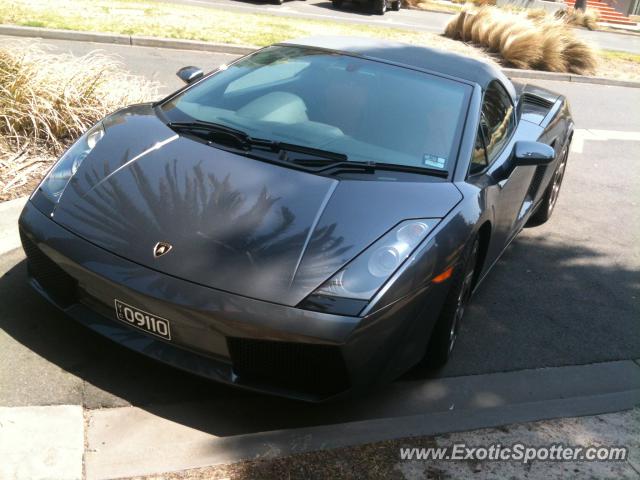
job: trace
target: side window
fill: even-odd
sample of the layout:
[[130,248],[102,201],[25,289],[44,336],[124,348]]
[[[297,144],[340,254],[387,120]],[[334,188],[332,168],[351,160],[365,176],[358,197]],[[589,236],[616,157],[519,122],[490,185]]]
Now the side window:
[[482,171],[488,164],[484,140],[483,130],[486,131],[486,127],[484,124],[484,117],[483,115],[479,126],[477,134],[473,152],[469,170],[469,174],[473,175]]
[[515,127],[514,112],[510,97],[499,83],[493,82],[487,89],[485,93],[482,108],[482,117],[486,124],[485,137],[485,143],[486,151],[489,163],[493,162],[508,141]]

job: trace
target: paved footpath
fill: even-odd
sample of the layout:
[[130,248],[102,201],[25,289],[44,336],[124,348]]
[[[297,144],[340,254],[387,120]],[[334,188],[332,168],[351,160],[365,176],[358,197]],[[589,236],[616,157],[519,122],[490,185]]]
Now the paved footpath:
[[[181,480],[185,478],[212,479],[259,479],[290,478],[294,479],[337,478],[403,479],[412,480],[475,478],[500,480],[521,478],[547,480],[556,478],[637,479],[640,471],[638,460],[640,453],[640,409],[620,413],[505,426],[495,429],[485,429],[428,437],[404,439],[358,447],[317,452],[269,461],[247,461],[232,465],[224,465],[151,476],[146,480]],[[565,456],[569,446],[626,445],[628,456],[624,461],[595,462],[575,461],[484,461],[465,459],[418,460],[419,448],[448,448],[446,455],[450,455],[454,448],[465,456],[472,452],[480,459],[484,456],[482,449],[490,456],[518,445],[528,448],[528,455],[533,454],[531,449],[563,446]],[[319,474],[318,465],[323,465],[323,472],[332,472],[324,475]],[[402,449],[406,455],[402,459]]]
[[[200,468],[198,478],[209,478],[222,467],[241,462],[243,475],[222,475],[226,478],[253,480],[256,476],[245,473],[267,468],[270,463],[295,453],[294,459],[286,460],[290,471],[288,478],[303,478],[299,464],[312,469],[315,478],[332,478],[321,473],[335,471],[371,478],[397,478],[412,480],[433,478],[434,471],[441,478],[463,478],[473,474],[475,478],[517,478],[542,479],[568,478],[635,479],[640,478],[640,408],[615,413],[518,424],[500,424],[500,428],[488,428],[466,431],[447,429],[444,434],[425,433],[420,436],[398,435],[396,441],[376,444],[374,439],[362,443],[369,444],[364,452],[335,443],[318,446],[308,446],[314,435],[308,432],[300,435],[295,448],[285,449],[266,434],[262,435],[260,448],[248,438],[221,438],[133,407],[86,412],[86,423],[80,406],[0,407],[0,478],[10,480],[78,480],[82,479],[95,480],[136,477],[150,475],[155,479],[190,478],[188,472],[174,476],[169,473]],[[424,447],[426,438],[427,446],[452,448],[456,444],[471,447],[512,447],[517,444],[535,448],[557,445],[586,448],[597,446],[627,448],[626,457],[620,461],[597,462],[575,461],[486,461],[401,459],[400,448]],[[311,464],[305,457],[305,451],[335,449],[329,453],[317,453]],[[348,426],[334,425],[332,429],[348,435]],[[382,459],[371,457],[371,452],[377,450]]]

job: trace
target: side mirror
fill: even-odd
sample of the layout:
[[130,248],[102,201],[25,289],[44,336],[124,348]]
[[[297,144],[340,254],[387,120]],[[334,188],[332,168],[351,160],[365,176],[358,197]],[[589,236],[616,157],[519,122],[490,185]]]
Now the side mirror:
[[555,157],[555,150],[550,146],[540,142],[522,141],[515,142],[514,155],[514,166],[531,166],[546,165],[552,162]]
[[199,79],[204,75],[203,71],[199,67],[191,66],[187,66],[180,69],[176,72],[176,75],[187,84],[191,83]]

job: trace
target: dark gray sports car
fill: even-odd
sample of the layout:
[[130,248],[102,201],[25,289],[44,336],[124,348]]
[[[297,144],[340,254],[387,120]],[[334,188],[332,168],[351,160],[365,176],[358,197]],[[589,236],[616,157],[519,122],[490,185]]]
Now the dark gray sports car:
[[206,75],[192,66],[178,72],[188,85],[161,101],[124,108],[100,121],[67,150],[32,195],[20,218],[20,230],[33,286],[50,301],[83,324],[122,345],[189,372],[242,387],[307,400],[322,400],[393,379],[418,363],[442,365],[451,355],[469,296],[523,226],[542,223],[550,217],[558,196],[574,126],[564,97],[539,88],[513,85],[499,70],[480,61],[422,47],[364,39],[330,37],[287,42],[263,49]]

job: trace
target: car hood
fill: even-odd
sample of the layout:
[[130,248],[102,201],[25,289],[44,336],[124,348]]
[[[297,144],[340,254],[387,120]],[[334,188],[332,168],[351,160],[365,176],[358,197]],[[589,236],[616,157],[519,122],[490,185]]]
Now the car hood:
[[[394,182],[342,180],[291,169],[230,153],[178,135],[164,124],[147,104],[124,110],[105,119],[106,134],[82,164],[66,189],[54,213],[54,220],[85,239],[115,254],[160,272],[214,288],[253,298],[288,305],[296,305],[346,263],[394,225],[407,218],[431,218],[444,216],[463,198],[457,188],[449,182]],[[154,256],[154,247],[159,241],[172,245],[172,250],[160,257]]]

